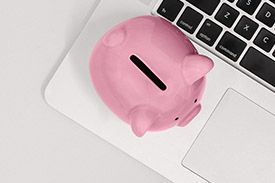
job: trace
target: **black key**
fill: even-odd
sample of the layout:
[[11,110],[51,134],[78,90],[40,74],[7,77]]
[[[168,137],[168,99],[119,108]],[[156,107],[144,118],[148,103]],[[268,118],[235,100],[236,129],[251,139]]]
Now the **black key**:
[[268,52],[271,50],[275,43],[275,35],[263,28],[262,28],[260,32],[254,41],[255,44],[264,50]]
[[239,12],[228,5],[224,3],[216,15],[215,18],[223,24],[230,28],[232,26],[239,14]]
[[264,3],[264,4],[257,15],[256,18],[268,26],[271,27],[274,25],[275,21],[275,8],[274,8],[268,4],[266,3]]
[[230,33],[228,32],[226,32],[216,47],[217,52],[218,51],[227,57],[234,61],[237,61],[241,54],[245,48],[246,47],[246,43],[241,40]]
[[217,6],[220,2],[220,0],[187,0],[187,1],[195,6],[209,15],[213,15],[212,14],[216,8]]
[[240,63],[241,67],[242,66],[251,72],[256,75],[270,84],[275,87],[275,62],[271,59],[266,56],[255,49],[251,47],[246,54]]
[[210,20],[208,18],[204,23],[203,25],[197,34],[196,37],[205,43],[210,46],[214,46],[213,45],[220,34],[222,30],[222,28]]
[[[203,17],[201,14],[193,10],[192,8],[188,7],[187,7],[179,19],[177,23],[177,25],[191,34],[193,34],[196,29],[201,21]],[[191,17],[193,18],[190,18]]]
[[161,4],[157,11],[159,14],[171,21],[174,21],[177,16],[184,5],[181,1],[177,0],[164,0]]
[[240,0],[237,2],[237,6],[243,10],[244,11],[251,15],[253,14],[261,1],[262,0]]
[[259,26],[259,25],[250,19],[245,16],[243,16],[237,25],[234,30],[239,34],[245,38],[249,40],[250,40]]

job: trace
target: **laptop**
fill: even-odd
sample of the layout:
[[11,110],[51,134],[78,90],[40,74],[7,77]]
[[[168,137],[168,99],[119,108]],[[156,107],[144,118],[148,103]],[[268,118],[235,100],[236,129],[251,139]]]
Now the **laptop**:
[[[274,27],[275,17],[275,7],[274,0],[133,0],[93,0],[93,6],[91,16],[86,25],[49,83],[45,91],[45,99],[49,105],[81,125],[173,182],[203,183],[207,182],[218,183],[245,183],[265,183],[274,182],[275,178],[275,51],[274,45],[275,41]],[[107,108],[98,96],[90,81],[89,70],[89,57],[96,43],[105,32],[125,20],[138,16],[150,14],[165,18],[184,32],[190,39],[200,54],[206,55],[214,60],[215,67],[207,76],[207,86],[201,103],[203,108],[197,117],[187,126],[183,128],[177,127],[164,131],[147,133],[144,137],[138,138],[132,133],[129,126],[121,120]]]

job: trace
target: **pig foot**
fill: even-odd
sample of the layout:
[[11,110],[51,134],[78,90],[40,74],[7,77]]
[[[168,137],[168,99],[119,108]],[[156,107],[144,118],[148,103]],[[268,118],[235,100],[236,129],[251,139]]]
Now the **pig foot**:
[[145,106],[140,106],[133,109],[130,114],[130,123],[132,130],[136,136],[141,137],[148,131],[154,122],[158,114],[155,110],[149,107]]

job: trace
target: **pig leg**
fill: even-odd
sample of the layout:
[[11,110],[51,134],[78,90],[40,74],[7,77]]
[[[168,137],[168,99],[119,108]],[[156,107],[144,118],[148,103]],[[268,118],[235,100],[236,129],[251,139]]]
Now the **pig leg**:
[[132,130],[136,136],[141,137],[149,130],[151,126],[154,122],[158,114],[155,110],[150,108],[151,107],[143,106],[139,106],[132,110],[130,114],[130,123]]

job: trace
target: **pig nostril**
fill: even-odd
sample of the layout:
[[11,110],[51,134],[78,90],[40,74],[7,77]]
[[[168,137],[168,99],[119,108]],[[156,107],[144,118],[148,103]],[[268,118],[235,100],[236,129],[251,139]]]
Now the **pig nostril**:
[[178,117],[174,119],[176,120],[175,121],[179,120],[179,117]]
[[198,103],[196,102],[199,100],[195,99],[194,103]]

